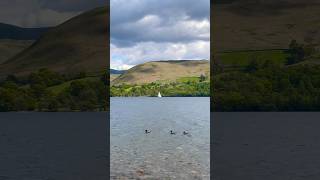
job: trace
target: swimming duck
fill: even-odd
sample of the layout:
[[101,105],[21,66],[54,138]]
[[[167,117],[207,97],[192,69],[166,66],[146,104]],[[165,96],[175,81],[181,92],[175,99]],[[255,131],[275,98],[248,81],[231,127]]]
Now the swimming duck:
[[187,131],[183,131],[183,135],[188,135],[190,133]]
[[170,129],[170,134],[175,135],[176,133],[171,130]]
[[148,131],[146,128],[145,133],[146,134],[151,133],[151,131]]

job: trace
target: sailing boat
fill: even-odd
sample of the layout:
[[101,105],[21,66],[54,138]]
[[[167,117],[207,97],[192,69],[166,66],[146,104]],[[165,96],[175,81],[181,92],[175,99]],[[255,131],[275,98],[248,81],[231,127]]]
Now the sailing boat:
[[162,97],[161,93],[159,91],[158,96],[158,97]]

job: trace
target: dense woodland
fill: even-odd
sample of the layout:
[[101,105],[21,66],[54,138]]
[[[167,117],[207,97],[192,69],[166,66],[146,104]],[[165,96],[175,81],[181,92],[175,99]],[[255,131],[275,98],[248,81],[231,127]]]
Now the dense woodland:
[[216,63],[213,70],[214,72],[212,88],[213,100],[211,108],[214,111],[320,111],[320,61],[317,50],[311,45],[307,45],[299,44],[293,40],[285,52],[287,56],[283,64],[279,63],[273,59],[263,59],[256,57],[249,59],[248,64],[240,68],[232,68],[222,65],[222,63]]
[[159,90],[163,96],[170,97],[184,97],[189,96],[187,97],[197,96],[201,97],[202,96],[210,96],[210,82],[207,77],[203,76],[199,77],[194,77],[182,78],[174,82],[169,82],[165,83],[161,82],[155,82],[147,84],[139,85],[128,85],[124,84],[124,85],[111,86],[110,95],[114,97],[117,96],[122,96],[127,97],[131,96],[135,97],[140,96],[157,96]]
[[31,74],[28,77],[20,78],[10,74],[5,80],[1,81],[0,86],[0,111],[4,112],[11,111],[102,111],[106,110],[106,106],[107,100],[106,95],[107,89],[105,84],[106,80],[105,76],[97,77],[88,77],[85,72],[74,75],[62,75],[51,71],[47,69],[42,69]]

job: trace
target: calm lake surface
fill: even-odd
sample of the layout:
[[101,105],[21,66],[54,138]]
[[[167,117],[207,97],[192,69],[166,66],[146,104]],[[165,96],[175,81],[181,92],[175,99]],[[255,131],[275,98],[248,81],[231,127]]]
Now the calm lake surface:
[[213,141],[212,152],[213,173],[212,175],[215,180],[316,180],[320,179],[320,130],[320,112],[216,112],[211,114],[212,122]]
[[108,179],[109,155],[108,140],[107,135],[109,130],[107,127],[108,117],[108,113],[47,113],[30,112],[26,113],[0,113],[0,180],[86,180],[90,179],[99,180],[104,180]]
[[[144,179],[210,179],[210,99],[207,97],[175,97],[155,98],[151,97],[121,98],[111,98],[110,130],[111,162],[111,179],[124,179],[131,178],[136,179],[140,178]],[[145,129],[151,130],[151,134],[145,134]],[[170,129],[177,133],[171,136]],[[183,131],[188,131],[189,135],[183,135]]]

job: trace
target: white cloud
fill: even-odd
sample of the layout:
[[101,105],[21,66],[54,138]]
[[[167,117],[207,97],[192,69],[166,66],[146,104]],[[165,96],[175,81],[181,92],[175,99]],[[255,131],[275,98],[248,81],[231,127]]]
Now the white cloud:
[[139,43],[134,46],[126,47],[122,47],[120,48],[112,44],[111,45],[111,68],[116,69],[129,69],[135,65],[150,61],[163,60],[194,60],[209,59],[210,45],[209,41],[194,41],[196,42],[182,43],[165,43],[145,42]]
[[165,0],[161,1],[149,0],[139,0],[127,1],[111,0],[111,68],[120,69],[129,68],[133,66],[147,61],[158,60],[200,59],[209,59],[210,51],[210,25],[209,18],[210,0],[204,0],[195,1],[187,0]]

